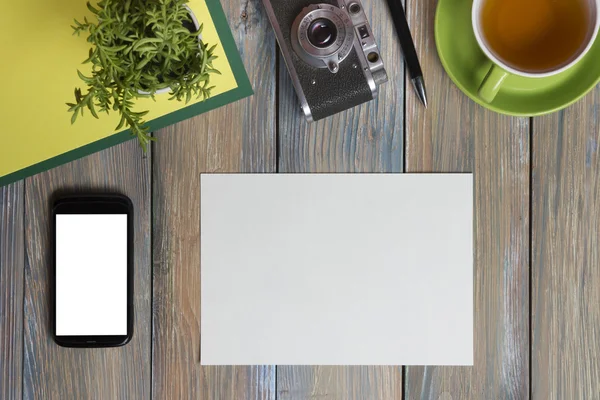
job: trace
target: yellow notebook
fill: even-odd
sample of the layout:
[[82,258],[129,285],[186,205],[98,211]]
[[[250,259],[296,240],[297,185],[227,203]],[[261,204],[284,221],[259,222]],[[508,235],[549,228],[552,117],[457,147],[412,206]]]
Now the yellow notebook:
[[[79,87],[85,90],[85,85],[76,74],[78,69],[85,74],[91,69],[90,64],[81,64],[87,57],[90,44],[86,42],[86,35],[74,36],[71,26],[74,18],[93,17],[86,5],[86,0],[68,0],[59,3],[45,0],[5,1],[0,4],[0,76],[4,77],[0,97],[0,186],[13,182],[133,138],[128,130],[114,131],[119,121],[119,113],[99,114],[100,119],[96,119],[87,112],[71,125],[71,116],[65,103],[74,101],[73,89]],[[214,66],[222,75],[211,75],[211,85],[215,86],[208,100],[188,103],[168,100],[169,93],[156,95],[156,102],[151,99],[139,99],[135,106],[136,111],[151,110],[145,118],[152,131],[253,94],[252,90],[219,0],[190,0],[188,5],[203,25],[202,39],[211,45],[216,44]]]

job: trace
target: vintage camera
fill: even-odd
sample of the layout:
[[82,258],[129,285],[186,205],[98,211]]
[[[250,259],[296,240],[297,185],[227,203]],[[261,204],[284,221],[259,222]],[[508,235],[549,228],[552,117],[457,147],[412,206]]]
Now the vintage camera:
[[263,0],[264,4],[300,102],[303,111],[309,121],[318,120],[371,100],[377,96],[379,85],[387,81],[387,76],[376,42],[360,1],[354,0],[318,0],[314,2],[303,0]]

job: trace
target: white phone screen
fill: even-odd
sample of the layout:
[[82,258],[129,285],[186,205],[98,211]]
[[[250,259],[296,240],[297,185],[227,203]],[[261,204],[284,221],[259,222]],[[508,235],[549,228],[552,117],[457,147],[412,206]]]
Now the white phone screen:
[[127,335],[127,330],[127,214],[56,214],[56,250],[56,336],[82,336]]

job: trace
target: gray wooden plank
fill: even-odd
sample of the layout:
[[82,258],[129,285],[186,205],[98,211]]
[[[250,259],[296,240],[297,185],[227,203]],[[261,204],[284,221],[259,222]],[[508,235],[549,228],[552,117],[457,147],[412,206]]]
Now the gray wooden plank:
[[24,181],[20,181],[0,188],[0,399],[17,399],[22,397],[23,325],[23,290],[24,268],[24,233],[23,229],[24,189]]
[[409,1],[408,17],[421,62],[430,98],[429,108],[425,111],[412,91],[407,91],[406,106],[406,172],[474,172],[474,235],[475,239],[474,272],[474,367],[406,367],[406,400],[421,399],[439,400],[462,399],[526,399],[529,395],[529,180],[530,155],[529,120],[502,116],[488,111],[477,105],[460,92],[445,73],[438,59],[433,36],[436,0]]
[[[298,172],[401,172],[403,167],[403,141],[404,69],[400,48],[395,36],[394,27],[385,2],[372,2],[362,1],[378,44],[390,80],[381,87],[379,95],[376,100],[339,114],[313,123],[307,123],[299,108],[299,104],[283,60],[280,55],[279,84],[279,172],[287,173]],[[352,399],[387,400],[401,399],[402,375],[400,367],[334,366],[321,367],[315,366],[277,366],[277,384],[278,398],[282,400],[302,400],[310,398],[347,400]]]
[[[150,297],[150,156],[144,157],[136,141],[128,142],[26,179],[25,198],[25,222],[26,244],[24,316],[25,320],[24,355],[24,399],[148,399],[150,395],[151,304]],[[51,253],[50,244],[50,216],[51,198],[57,191],[96,192],[117,191],[129,196],[134,204],[135,220],[135,262],[134,266],[135,284],[134,302],[135,316],[134,335],[130,343],[123,347],[92,349],[71,349],[59,347],[53,342],[49,328],[49,302]]]
[[277,393],[280,400],[328,399],[351,400],[390,400],[401,399],[402,393],[402,375],[401,366],[278,366]]
[[195,398],[208,399],[265,400],[275,398],[275,366],[222,366],[200,367],[200,174],[206,172],[273,172],[275,168],[275,41],[260,1],[247,2],[233,1],[223,5],[255,92],[254,96],[167,128],[157,133],[158,141],[154,146],[153,185],[153,243],[154,255],[153,278],[153,399],[182,399]]
[[533,188],[532,207],[533,211],[532,296],[532,398],[537,399],[600,399],[600,160],[599,148],[600,138],[600,88],[596,87],[592,93],[576,104],[562,112],[535,119],[533,127]]

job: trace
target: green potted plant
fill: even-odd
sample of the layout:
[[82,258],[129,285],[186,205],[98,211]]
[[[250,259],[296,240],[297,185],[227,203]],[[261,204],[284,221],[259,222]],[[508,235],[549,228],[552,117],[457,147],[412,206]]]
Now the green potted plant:
[[121,118],[117,130],[127,125],[145,151],[151,138],[144,117],[149,111],[134,110],[135,98],[151,97],[164,92],[170,92],[170,100],[189,102],[192,98],[207,99],[211,94],[210,75],[218,72],[212,64],[216,57],[213,53],[216,45],[210,46],[201,39],[202,26],[186,4],[188,0],[101,0],[95,7],[87,2],[87,7],[95,16],[95,22],[84,18],[82,23],[75,19],[74,34],[79,35],[83,32],[88,34],[87,40],[91,45],[88,57],[83,63],[91,63],[91,76],[77,71],[80,78],[87,87],[86,93],[79,88],[75,88],[75,103],[67,103],[72,116],[71,123],[86,109],[97,119],[99,112],[117,111]]

